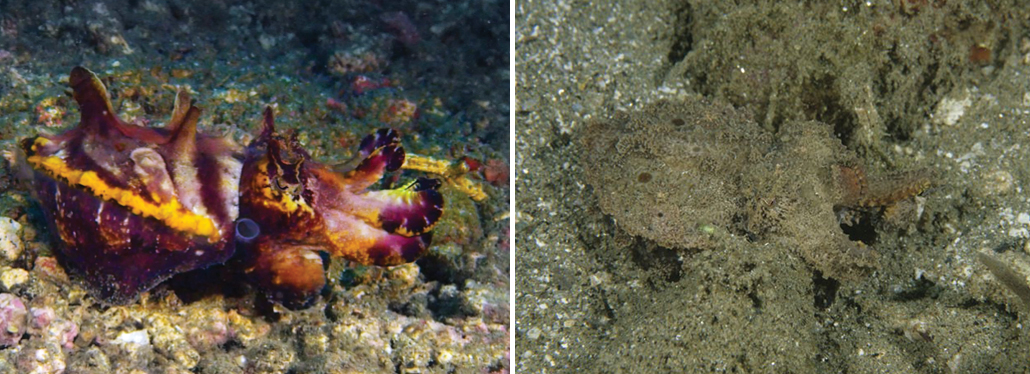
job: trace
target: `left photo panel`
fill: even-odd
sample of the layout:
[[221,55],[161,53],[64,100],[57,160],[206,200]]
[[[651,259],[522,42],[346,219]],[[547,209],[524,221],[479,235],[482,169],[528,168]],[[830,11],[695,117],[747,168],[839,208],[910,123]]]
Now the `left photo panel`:
[[507,373],[510,366],[509,1],[452,3],[318,1],[95,1],[13,1],[0,4],[0,291],[0,373]]

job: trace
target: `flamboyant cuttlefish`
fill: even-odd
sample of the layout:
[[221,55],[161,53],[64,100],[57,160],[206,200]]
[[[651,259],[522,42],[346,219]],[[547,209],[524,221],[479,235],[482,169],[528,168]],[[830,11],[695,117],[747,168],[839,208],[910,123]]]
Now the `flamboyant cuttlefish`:
[[[265,108],[262,134],[244,150],[229,140],[198,133],[197,124],[200,112],[184,89],[178,92],[171,118],[162,129],[122,121],[115,113],[103,83],[89,70],[76,66],[68,77],[82,116],[78,126],[57,136],[28,138],[21,143],[29,166],[34,170],[34,191],[55,233],[64,262],[83,276],[92,295],[108,303],[124,304],[173,275],[232,260],[253,283],[271,299],[292,307],[308,305],[326,284],[324,254],[366,264],[385,266],[414,261],[428,249],[431,230],[444,211],[437,180],[422,178],[391,190],[367,191],[386,172],[400,169],[408,160],[395,130],[381,130],[363,139],[357,158],[339,171],[312,160],[293,137],[280,135],[275,129],[272,108]],[[416,170],[433,162],[414,160]]]

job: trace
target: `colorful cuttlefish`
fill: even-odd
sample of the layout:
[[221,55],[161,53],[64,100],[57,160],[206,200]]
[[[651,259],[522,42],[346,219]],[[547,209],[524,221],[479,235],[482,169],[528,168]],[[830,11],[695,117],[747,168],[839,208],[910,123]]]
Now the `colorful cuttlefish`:
[[425,177],[391,190],[367,190],[387,172],[403,168],[406,155],[394,130],[380,130],[363,140],[356,160],[341,173],[311,159],[292,136],[283,136],[275,130],[272,108],[265,108],[262,134],[244,150],[230,140],[196,132],[201,110],[191,104],[187,91],[179,90],[170,121],[161,129],[122,121],[114,112],[106,90],[95,74],[77,66],[68,77],[82,116],[78,126],[54,137],[39,136],[22,141],[26,162],[34,171],[34,191],[56,235],[63,262],[82,276],[92,294],[106,303],[124,304],[173,275],[229,261],[271,299],[291,307],[308,306],[325,284],[326,257],[340,257],[363,264],[386,266],[414,261],[428,249],[431,229],[443,214],[443,198],[436,190],[440,182]]

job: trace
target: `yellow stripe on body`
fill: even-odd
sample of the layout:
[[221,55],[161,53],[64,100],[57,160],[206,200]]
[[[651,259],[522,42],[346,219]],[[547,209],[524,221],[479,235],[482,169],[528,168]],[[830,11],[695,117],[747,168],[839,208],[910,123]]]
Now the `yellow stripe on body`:
[[[198,215],[184,208],[178,200],[174,198],[167,202],[157,204],[145,200],[133,191],[123,189],[108,185],[93,171],[76,170],[68,166],[63,160],[56,156],[43,157],[38,155],[32,155],[26,159],[32,165],[39,170],[43,170],[52,177],[62,179],[71,185],[84,187],[92,191],[94,195],[128,208],[135,214],[155,218],[171,228],[181,232],[207,237],[211,243],[220,240],[220,234],[214,221],[210,218]],[[33,146],[33,152],[40,145],[50,142],[43,138],[39,138]]]

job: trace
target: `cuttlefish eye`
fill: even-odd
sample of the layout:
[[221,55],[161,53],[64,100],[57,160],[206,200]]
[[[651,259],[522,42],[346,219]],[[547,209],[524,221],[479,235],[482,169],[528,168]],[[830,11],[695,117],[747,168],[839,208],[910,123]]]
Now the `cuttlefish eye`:
[[254,220],[247,218],[242,218],[237,220],[235,234],[236,239],[245,243],[250,242],[260,235],[260,227]]

